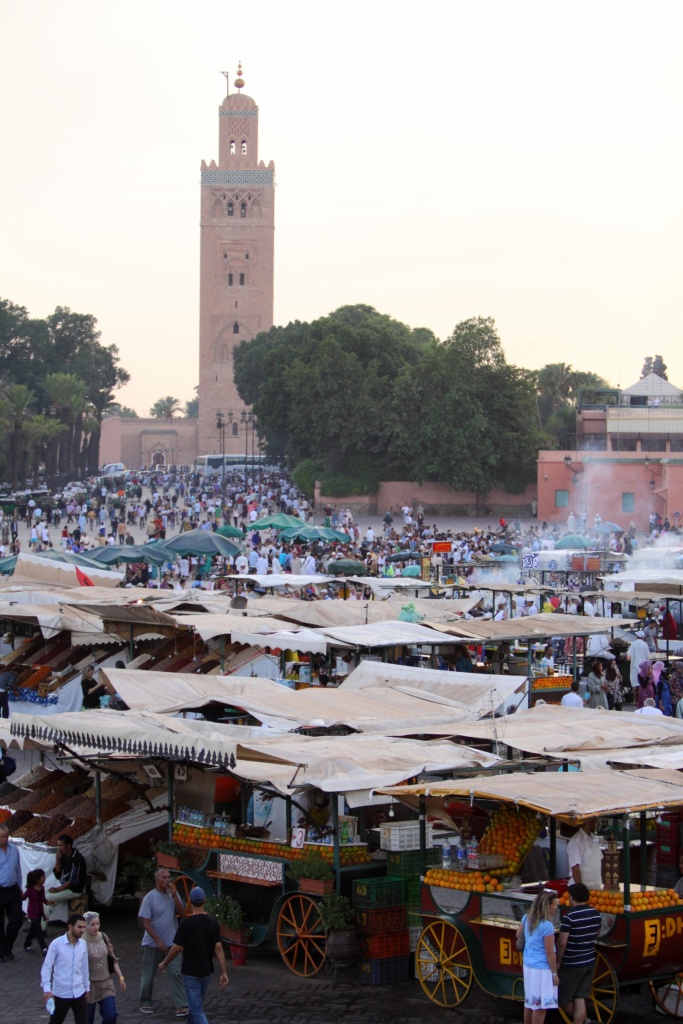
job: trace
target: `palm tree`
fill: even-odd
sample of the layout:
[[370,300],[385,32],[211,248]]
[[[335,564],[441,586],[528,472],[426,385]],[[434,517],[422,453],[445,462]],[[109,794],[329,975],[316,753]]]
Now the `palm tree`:
[[179,400],[171,396],[167,396],[156,401],[150,411],[150,415],[157,418],[170,419],[181,412],[181,404]]
[[95,414],[95,410],[91,408],[90,416],[86,406],[86,415],[83,421],[82,427],[83,433],[83,440],[81,448],[79,464],[79,479],[83,480],[88,474],[97,472],[97,459],[94,465],[90,465],[89,455],[91,447],[90,442],[91,437],[98,429],[99,423]]
[[43,387],[55,408],[57,418],[67,429],[63,434],[59,444],[59,453],[57,461],[57,472],[61,476],[73,473],[74,425],[76,418],[82,411],[85,404],[86,386],[82,380],[74,374],[55,373],[47,376],[43,383]]
[[10,475],[13,488],[19,487],[20,475],[20,464],[23,454],[22,427],[34,398],[34,392],[25,385],[13,384],[4,388],[4,396],[8,404],[8,414],[11,425],[10,442]]

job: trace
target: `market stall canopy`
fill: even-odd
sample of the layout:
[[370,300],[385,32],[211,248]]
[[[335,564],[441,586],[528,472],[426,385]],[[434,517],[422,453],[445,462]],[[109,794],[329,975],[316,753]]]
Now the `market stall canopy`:
[[265,648],[296,651],[301,653],[326,654],[330,646],[349,648],[350,645],[335,641],[333,645],[316,630],[303,628],[294,630],[286,630],[278,629],[273,632],[259,631],[255,632],[245,627],[243,622],[241,628],[233,631],[231,635],[233,642],[261,648]]
[[[612,749],[627,749],[657,746],[660,750],[665,746],[683,744],[683,720],[664,716],[653,716],[585,708],[577,709],[545,704],[497,720],[499,739],[507,745],[528,753],[573,757],[574,755],[601,752]],[[470,722],[463,725],[459,734],[469,739],[485,740],[491,735],[483,723]],[[637,751],[633,749],[633,761],[637,760]]]
[[13,606],[59,604],[96,606],[100,604],[113,604],[129,605],[141,601],[157,601],[169,592],[156,589],[134,588],[136,589],[111,589],[107,587],[85,587],[77,586],[67,587],[42,583],[16,583],[12,580],[0,581],[0,601],[4,601]]
[[[20,581],[43,584],[49,584],[62,587],[71,588],[81,586],[77,572],[78,566],[64,562],[42,558],[37,555],[22,553],[18,555],[12,582],[15,586]],[[122,573],[110,571],[105,569],[88,566],[81,571],[95,584],[101,587],[118,587],[124,577]]]
[[[382,786],[397,784],[426,772],[454,772],[465,769],[492,767],[500,761],[496,756],[478,750],[444,741],[424,741],[373,735],[311,737],[290,735],[266,736],[247,739],[237,745],[235,775],[255,783],[268,783],[286,795],[292,795],[292,776],[296,789],[313,786],[326,792],[338,793],[365,793],[369,803],[369,792]],[[294,765],[300,769],[295,774]]]
[[207,641],[219,636],[230,637],[234,631],[247,631],[251,634],[270,633],[276,632],[282,628],[282,622],[278,619],[265,616],[253,616],[247,617],[235,611],[235,614],[199,613],[177,613],[172,616],[174,623],[181,627],[193,628],[203,641]]
[[349,675],[339,687],[344,692],[379,687],[425,697],[431,695],[436,700],[445,697],[482,714],[490,713],[502,705],[512,694],[526,688],[525,677],[437,671],[433,669],[388,664],[364,660]]
[[259,531],[269,529],[284,530],[290,528],[300,528],[306,525],[300,518],[284,513],[276,513],[257,520],[253,523],[249,523],[249,531],[254,530]]
[[234,538],[244,540],[244,531],[240,528],[234,526],[230,524],[225,524],[217,529],[216,533],[225,538]]
[[439,646],[444,645],[453,646],[453,638],[447,631],[441,632],[426,625],[399,621],[385,621],[385,622],[343,627],[326,627],[319,631],[332,641],[340,641],[358,648],[366,649],[399,646]]
[[199,528],[197,529],[183,532],[169,540],[163,541],[166,549],[173,552],[177,555],[208,555],[222,557],[233,557],[239,554],[241,549],[223,537],[212,531]]
[[318,574],[308,575],[281,573],[283,574],[227,574],[225,578],[250,583],[254,583],[257,587],[265,589],[287,587],[298,590],[311,586],[327,585],[330,577]]
[[476,717],[476,712],[454,700],[442,697],[437,701],[431,694],[415,695],[372,688],[356,691],[317,687],[295,691],[271,680],[257,677],[216,676],[204,677],[193,674],[106,668],[103,672],[131,710],[144,710],[170,714],[212,703],[240,709],[271,728],[284,732],[316,723],[317,727],[345,726],[361,732],[390,733],[397,729],[420,733],[423,727],[438,726],[441,734],[458,733],[457,723]]
[[364,624],[371,622],[396,621],[403,607],[408,603],[414,605],[418,613],[433,622],[454,621],[474,608],[482,600],[478,594],[468,598],[441,601],[400,596],[394,596],[382,601],[301,601],[267,596],[256,602],[249,602],[249,611],[254,606],[266,610],[269,615],[285,621],[315,627],[327,627]]
[[237,742],[259,733],[258,729],[214,724],[198,720],[190,720],[140,711],[134,713],[108,710],[97,710],[49,716],[35,715],[13,715],[10,724],[11,745],[29,749],[45,750],[60,743],[79,756],[105,758],[118,756],[167,759],[227,768],[234,763]]
[[119,544],[100,548],[92,552],[91,559],[105,565],[112,565],[118,563],[146,563],[159,566],[168,560],[163,552],[148,545],[123,545]]
[[12,621],[26,621],[36,623],[40,628],[43,636],[47,639],[51,639],[64,630],[69,632],[72,645],[120,643],[120,637],[116,634],[107,632],[103,620],[96,610],[86,610],[68,606],[63,608],[54,604],[44,606],[38,605],[28,605],[17,607],[0,602],[0,618]]
[[[451,591],[455,588],[455,584],[437,584],[419,579],[408,579],[400,577],[368,577],[363,579],[363,586],[369,588],[376,596],[385,594],[393,589],[397,591],[405,590],[410,591],[415,590],[428,591],[437,589],[441,592]],[[469,587],[459,587],[456,589],[469,589]]]
[[683,805],[683,775],[679,786],[673,783],[656,771],[639,771],[547,772],[520,773],[414,785],[382,788],[379,792],[416,808],[420,796],[428,797],[427,810],[441,804],[443,797],[455,796],[470,800],[491,800],[522,807],[572,823],[598,816],[624,814],[655,808],[670,808]]
[[616,626],[627,624],[632,625],[634,621],[627,619],[583,616],[552,613],[541,613],[537,615],[510,619],[498,622],[490,620],[470,620],[452,625],[441,624],[440,629],[457,637],[495,642],[567,636],[588,636],[594,634],[607,633]]

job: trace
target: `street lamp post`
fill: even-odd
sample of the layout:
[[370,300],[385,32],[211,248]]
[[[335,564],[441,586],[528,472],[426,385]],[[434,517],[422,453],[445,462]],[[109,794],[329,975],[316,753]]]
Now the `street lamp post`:
[[222,462],[222,475],[221,479],[222,485],[222,516],[224,517],[225,513],[226,499],[226,477],[225,454],[225,431],[227,427],[233,421],[233,412],[229,410],[225,418],[222,411],[216,412],[216,427],[220,434]]
[[249,449],[249,429],[254,422],[254,414],[243,409],[241,412],[240,423],[245,424],[245,472],[244,476],[245,492],[248,492],[248,471]]

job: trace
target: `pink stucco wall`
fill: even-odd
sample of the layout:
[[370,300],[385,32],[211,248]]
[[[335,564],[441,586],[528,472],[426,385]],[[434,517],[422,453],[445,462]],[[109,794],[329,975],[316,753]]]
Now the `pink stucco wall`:
[[[645,466],[643,453],[618,453],[594,451],[571,453],[572,467],[568,471],[564,462],[566,451],[540,451],[538,463],[538,519],[550,522],[565,522],[571,510],[577,517],[585,511],[591,524],[597,512],[603,520],[613,521],[626,527],[631,520],[639,530],[647,528],[649,515],[653,510],[663,517],[672,517],[675,511],[683,512],[683,461],[672,457],[660,462],[660,456],[654,456],[650,466]],[[568,506],[555,504],[568,490]],[[633,511],[628,511],[628,496],[633,494]],[[650,487],[650,479],[654,480],[654,491]]]
[[477,496],[472,492],[451,490],[443,485],[431,483],[421,484],[405,481],[381,482],[377,495],[353,495],[331,498],[321,494],[319,484],[316,484],[316,510],[328,503],[336,508],[347,507],[360,514],[383,514],[387,511],[397,512],[405,504],[412,506],[422,505],[427,513],[463,515],[529,516],[534,513],[532,504],[536,498],[536,485],[529,485],[521,494],[510,494],[502,489],[494,488],[487,494],[485,503],[477,504]]

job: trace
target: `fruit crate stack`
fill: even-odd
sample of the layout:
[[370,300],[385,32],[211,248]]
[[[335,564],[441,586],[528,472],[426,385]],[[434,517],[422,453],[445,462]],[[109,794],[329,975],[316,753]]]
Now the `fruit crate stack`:
[[360,966],[360,979],[362,983],[373,985],[389,984],[408,980],[410,973],[410,936],[406,924],[406,879],[398,877],[389,876],[353,881],[353,905],[356,912],[357,930],[360,936],[363,955]]
[[[405,879],[406,885],[406,894],[407,924],[409,928],[421,927],[422,920],[420,914],[420,844],[419,821],[404,822],[383,824],[380,831],[380,847],[387,851],[387,873]],[[441,863],[442,851],[441,844],[433,848],[434,832],[433,825],[427,823],[426,831],[425,869]]]
[[675,885],[680,875],[678,867],[681,852],[681,827],[682,817],[681,812],[669,812],[663,815],[657,820],[656,833],[657,885],[668,887]]

